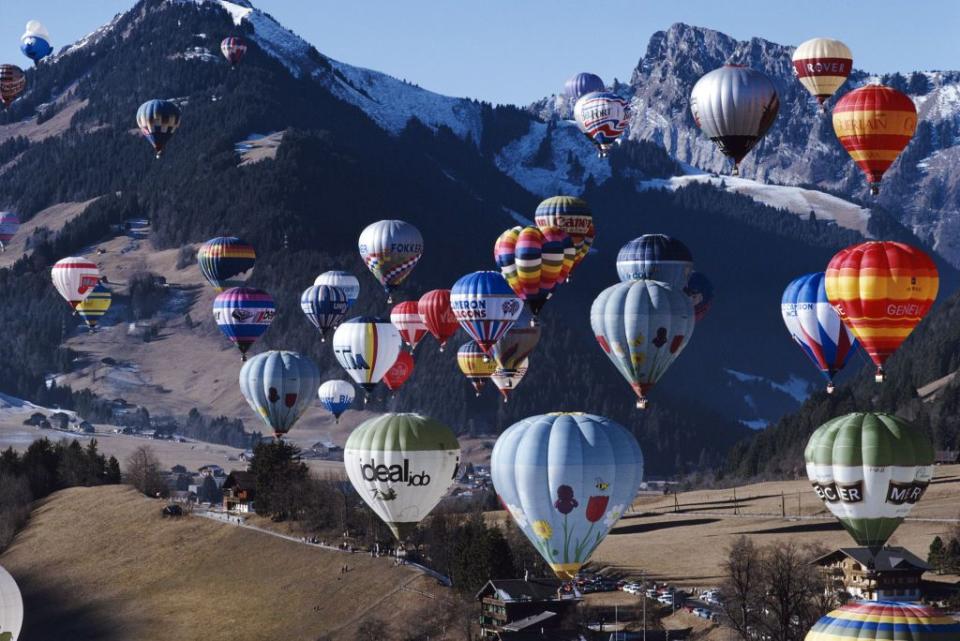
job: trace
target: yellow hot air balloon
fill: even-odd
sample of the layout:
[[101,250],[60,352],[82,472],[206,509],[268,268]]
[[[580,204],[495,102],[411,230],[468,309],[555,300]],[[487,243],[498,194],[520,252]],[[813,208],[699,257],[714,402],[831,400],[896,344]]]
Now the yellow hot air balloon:
[[110,290],[105,287],[102,283],[98,283],[91,293],[87,297],[77,305],[76,310],[78,314],[87,325],[92,332],[101,318],[106,314],[110,307],[112,302],[112,295]]
[[795,51],[792,59],[796,76],[803,86],[817,99],[821,106],[842,86],[852,70],[852,53],[846,45],[838,40],[826,38],[814,38],[799,45]]

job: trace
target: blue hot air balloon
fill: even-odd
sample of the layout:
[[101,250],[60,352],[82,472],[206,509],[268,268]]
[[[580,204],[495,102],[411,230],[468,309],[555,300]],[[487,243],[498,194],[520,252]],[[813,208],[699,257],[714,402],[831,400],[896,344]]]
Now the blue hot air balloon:
[[598,75],[586,72],[581,72],[572,77],[565,82],[564,90],[563,94],[574,102],[584,95],[593,92],[601,92],[605,91],[604,81]]
[[337,379],[328,381],[322,384],[318,390],[318,396],[321,405],[335,417],[335,420],[338,424],[340,416],[352,405],[355,398],[355,389],[353,385],[346,381]]
[[137,111],[136,122],[142,134],[152,145],[156,153],[156,157],[160,158],[165,147],[179,126],[181,117],[181,113],[179,108],[173,101],[153,99],[142,104]]
[[500,272],[492,271],[478,271],[461,277],[452,287],[450,301],[454,317],[473,339],[486,355],[490,356],[493,345],[515,324],[523,309],[523,303],[516,295]]
[[643,457],[638,442],[628,430],[607,418],[588,414],[553,413],[524,419],[505,430],[496,441],[491,458],[491,473],[493,484],[502,504],[558,577],[565,579],[573,578],[634,499],[643,475]]
[[222,333],[236,345],[242,354],[242,360],[246,361],[246,354],[249,349],[269,327],[275,316],[275,303],[271,296],[262,290],[244,287],[236,287],[224,291],[215,298],[213,308],[214,319]]
[[348,308],[353,306],[359,297],[360,290],[360,286],[358,278],[349,272],[340,270],[331,270],[321,274],[314,280],[314,285],[318,286],[323,285],[334,286],[343,290],[347,297],[348,304]]
[[21,38],[21,49],[22,53],[36,64],[42,59],[50,55],[53,49],[50,43],[50,37],[45,27],[37,21],[32,20],[27,23],[25,31]]
[[344,318],[349,306],[346,294],[343,290],[337,287],[324,285],[315,285],[306,289],[301,296],[301,307],[304,313],[310,321],[321,333],[321,341],[325,341],[325,337],[330,330],[336,328]]
[[319,368],[311,359],[296,352],[282,351],[268,351],[256,355],[244,364],[240,371],[239,382],[241,391],[250,406],[278,438],[289,431],[297,421],[309,408],[317,391],[320,380]]
[[662,234],[646,234],[627,243],[620,249],[616,261],[617,272],[621,282],[640,279],[656,280],[667,283],[678,289],[686,287],[693,268],[693,258],[691,252],[681,241]]
[[792,281],[785,290],[782,297],[781,308],[783,319],[792,337],[814,363],[828,381],[827,392],[833,392],[833,378],[845,365],[858,346],[857,340],[830,303],[826,294],[824,272],[818,272],[802,276]]

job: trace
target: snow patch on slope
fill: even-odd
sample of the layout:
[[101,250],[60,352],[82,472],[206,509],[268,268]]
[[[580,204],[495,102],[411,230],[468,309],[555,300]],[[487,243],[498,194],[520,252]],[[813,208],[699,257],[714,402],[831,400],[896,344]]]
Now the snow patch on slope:
[[783,383],[779,383],[768,378],[731,369],[724,369],[727,373],[739,382],[744,383],[759,383],[767,385],[776,390],[784,393],[801,403],[808,399],[810,384],[807,380],[792,375]]

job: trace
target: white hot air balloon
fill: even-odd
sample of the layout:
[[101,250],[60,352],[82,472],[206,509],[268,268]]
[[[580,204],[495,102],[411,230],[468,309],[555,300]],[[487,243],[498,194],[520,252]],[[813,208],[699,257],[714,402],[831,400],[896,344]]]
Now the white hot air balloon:
[[10,573],[0,565],[0,641],[17,641],[21,631],[24,615],[24,607],[22,597],[17,584]]
[[321,405],[335,417],[335,422],[339,422],[340,417],[353,403],[355,396],[355,390],[353,385],[343,380],[331,380],[323,383],[318,390],[318,397]]
[[58,261],[51,270],[53,284],[62,297],[74,308],[89,295],[100,281],[100,273],[96,264],[89,260],[81,257],[68,257]]
[[355,317],[341,324],[335,332],[332,343],[336,359],[356,383],[368,393],[372,391],[396,361],[403,341],[398,331],[389,321],[372,317]]

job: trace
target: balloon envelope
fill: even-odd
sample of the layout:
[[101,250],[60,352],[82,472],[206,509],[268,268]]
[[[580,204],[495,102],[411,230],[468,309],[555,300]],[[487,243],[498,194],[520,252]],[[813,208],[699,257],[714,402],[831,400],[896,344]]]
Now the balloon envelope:
[[335,328],[343,319],[348,309],[347,297],[343,290],[333,286],[321,285],[315,285],[308,288],[302,293],[300,301],[302,310],[309,320],[320,332],[323,340],[331,329]]
[[278,438],[289,431],[297,421],[309,408],[320,381],[319,369],[311,359],[296,352],[282,351],[268,351],[256,355],[246,362],[240,370],[239,383],[241,391],[250,406]]
[[944,641],[960,639],[960,621],[923,604],[885,601],[861,601],[849,603],[829,613],[817,621],[806,636],[804,641]]
[[112,302],[112,292],[101,283],[98,283],[89,295],[76,306],[77,313],[90,329],[95,328],[100,319],[106,314],[110,307]]
[[501,394],[505,404],[508,400],[510,395],[519,385],[525,376],[529,368],[529,359],[525,358],[510,369],[503,368],[498,364],[491,375],[490,378]]
[[619,424],[603,417],[587,414],[554,413],[524,419],[505,430],[496,441],[491,458],[491,476],[498,496],[514,520],[559,578],[573,578],[634,499],[643,475],[643,459],[639,445],[631,433]]
[[355,317],[341,324],[333,335],[333,350],[338,362],[357,384],[368,392],[372,391],[396,361],[402,344],[400,334],[390,322],[378,318],[368,317]]
[[22,53],[36,63],[51,54],[53,50],[49,33],[45,27],[39,22],[35,20],[31,20],[26,25],[25,31],[20,40],[21,44],[20,46]]
[[686,287],[693,269],[693,258],[689,249],[680,240],[661,234],[647,234],[628,242],[620,249],[616,261],[617,272],[621,282],[640,279],[645,279],[665,282],[676,288]]
[[314,284],[318,286],[322,285],[335,286],[343,290],[347,297],[348,302],[348,306],[352,306],[356,301],[360,292],[360,286],[359,281],[356,276],[348,272],[340,270],[331,270],[321,274],[315,279]]
[[570,237],[575,251],[574,266],[578,265],[587,255],[595,237],[595,230],[592,213],[587,202],[579,198],[568,196],[553,196],[542,201],[538,206],[535,212],[535,219],[536,225],[542,228],[549,227],[558,227]]
[[541,326],[525,308],[514,324],[492,348],[492,356],[499,368],[508,371],[516,370],[532,353],[539,342],[541,335]]
[[804,42],[796,48],[792,58],[795,73],[800,82],[818,101],[821,105],[833,95],[842,86],[852,69],[852,55],[848,47],[838,40],[823,38],[814,38]]
[[17,641],[21,631],[24,615],[24,606],[21,594],[17,584],[9,572],[0,565],[0,639],[4,639],[4,635],[9,635],[9,641]]
[[443,351],[445,344],[459,329],[460,325],[452,310],[450,301],[451,289],[439,289],[426,292],[418,301],[418,313],[430,333],[440,343],[440,351]]
[[22,69],[14,65],[8,64],[2,64],[0,67],[0,101],[5,107],[10,105],[24,90],[26,86],[26,77]]
[[176,104],[168,100],[153,99],[144,103],[139,107],[136,117],[137,125],[143,135],[152,145],[158,158],[161,154],[179,126],[182,113]]
[[358,245],[360,254],[371,273],[375,276],[388,294],[400,285],[413,270],[423,253],[423,238],[418,229],[409,223],[399,220],[382,220],[367,226],[360,235]]
[[318,395],[321,405],[334,416],[337,422],[342,414],[351,406],[355,398],[355,390],[353,385],[348,382],[341,380],[331,380],[322,384],[318,390]]
[[19,229],[20,225],[20,221],[18,216],[12,212],[0,212],[0,247],[3,247],[11,241]]
[[498,366],[495,360],[487,357],[475,341],[471,340],[459,347],[457,356],[458,366],[464,375],[474,388],[478,395]]
[[523,304],[500,273],[492,271],[479,271],[461,277],[454,285],[451,291],[451,307],[455,318],[486,354],[490,354],[491,347],[512,327],[522,310]]
[[246,354],[249,349],[267,330],[275,318],[275,304],[273,299],[267,292],[254,288],[236,287],[225,290],[215,298],[213,306],[214,319],[222,333],[236,345],[242,355],[242,360],[246,361]]
[[932,478],[935,455],[933,447],[926,434],[898,417],[884,413],[852,413],[831,420],[819,427],[809,439],[805,451],[807,474],[818,496],[859,545],[870,547],[875,552],[881,548],[924,494]]
[[242,284],[255,264],[256,256],[253,246],[237,237],[218,237],[209,240],[202,244],[198,251],[197,257],[200,270],[205,279],[218,291]]
[[564,91],[565,96],[575,101],[586,94],[594,92],[601,92],[605,90],[605,86],[603,80],[596,74],[585,72],[581,72],[572,77],[565,82]]
[[625,131],[629,123],[629,112],[627,102],[618,95],[608,92],[592,92],[582,96],[574,105],[574,117],[580,129],[598,148],[601,156],[605,156],[610,147]]
[[714,298],[714,286],[707,276],[700,272],[692,272],[686,286],[683,291],[686,295],[690,297],[694,305],[695,321],[699,322],[705,317],[712,305]]
[[74,309],[81,302],[87,298],[100,281],[100,274],[96,264],[89,260],[81,257],[67,257],[56,262],[51,271],[53,285],[61,295]]
[[405,301],[394,306],[391,311],[390,320],[400,333],[402,339],[410,348],[412,352],[427,333],[428,329],[421,317],[419,311],[418,301]]
[[384,383],[390,391],[395,391],[401,387],[409,378],[413,373],[415,362],[411,354],[408,352],[401,350],[394,364],[386,373],[383,378]]
[[225,58],[229,61],[231,65],[236,65],[244,56],[247,50],[247,46],[244,40],[239,37],[227,37],[222,40],[221,45],[221,51]]
[[553,228],[555,233],[548,237],[538,226],[515,227],[506,231],[497,239],[494,249],[494,255],[496,262],[508,284],[520,298],[526,302],[532,312],[536,315],[565,277],[564,266],[564,241],[567,240],[566,234],[557,228]]
[[456,437],[450,428],[431,418],[415,414],[397,414],[389,413],[370,419],[358,426],[348,439],[344,449],[344,463],[349,479],[362,498],[387,525],[399,540],[408,536],[419,522],[434,508],[455,480],[459,465],[460,447]]

